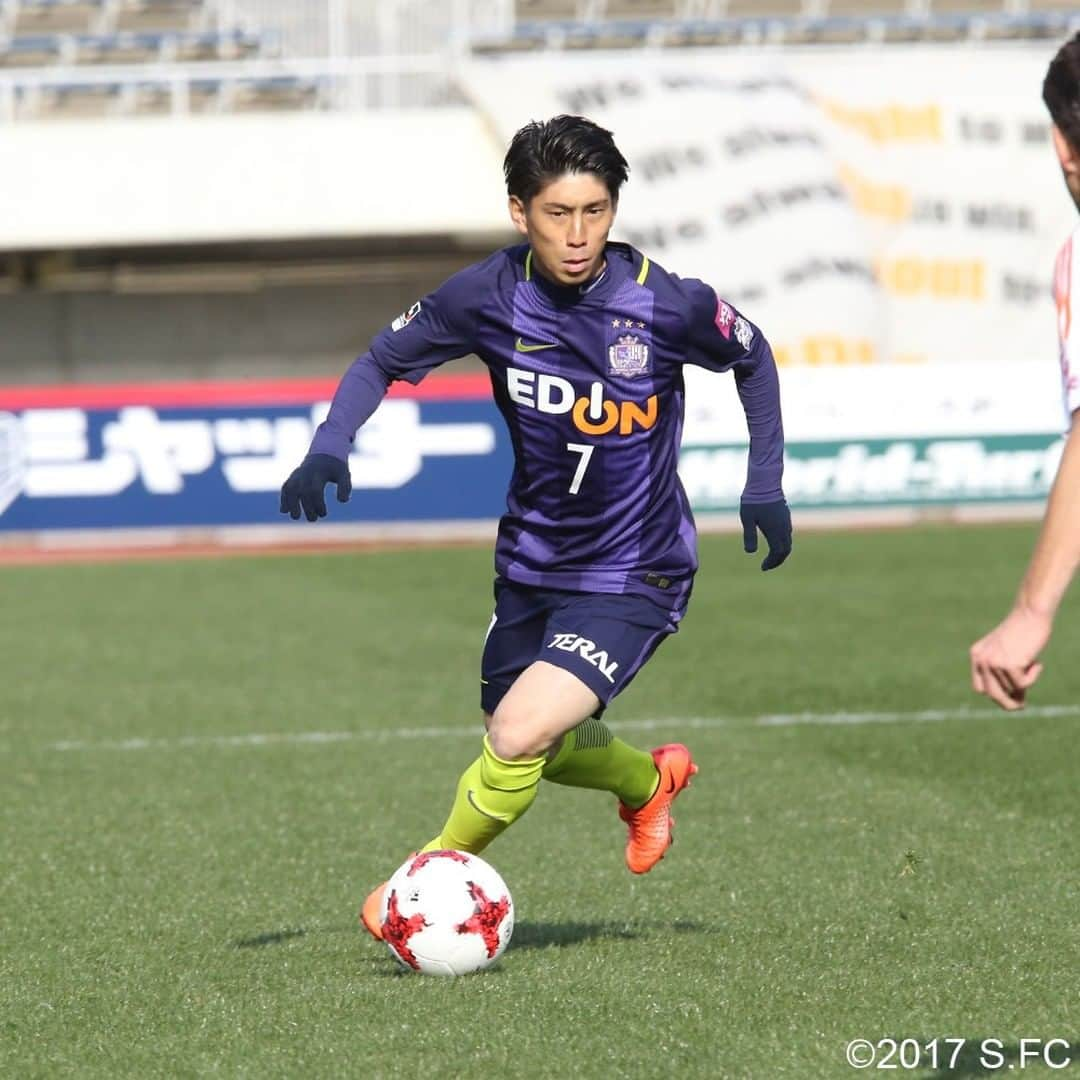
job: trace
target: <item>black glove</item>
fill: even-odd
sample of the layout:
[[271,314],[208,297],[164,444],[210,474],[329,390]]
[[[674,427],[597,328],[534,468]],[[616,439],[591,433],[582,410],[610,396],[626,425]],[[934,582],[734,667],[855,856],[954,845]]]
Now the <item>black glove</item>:
[[293,520],[298,520],[302,509],[308,520],[312,522],[327,515],[325,496],[325,486],[329,481],[336,485],[338,502],[344,503],[349,500],[352,488],[349,470],[346,462],[330,455],[317,453],[307,455],[299,467],[293,471],[281,488],[280,512],[289,514]]
[[784,498],[775,501],[761,504],[740,502],[740,519],[743,527],[744,549],[747,553],[754,553],[758,547],[757,530],[760,529],[768,544],[768,553],[761,565],[762,571],[768,571],[781,565],[792,550],[792,527],[790,510]]

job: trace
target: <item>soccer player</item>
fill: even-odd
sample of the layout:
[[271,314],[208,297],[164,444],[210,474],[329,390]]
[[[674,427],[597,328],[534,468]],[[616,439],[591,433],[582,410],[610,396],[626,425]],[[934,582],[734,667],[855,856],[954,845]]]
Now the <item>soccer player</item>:
[[[972,687],[1010,712],[1024,707],[1027,692],[1044,670],[1038,657],[1050,639],[1054,617],[1080,561],[1080,332],[1072,319],[1073,286],[1080,281],[1080,228],[1076,229],[1060,251],[1056,261],[1054,290],[1057,312],[1064,400],[1069,427],[1063,454],[1052,488],[1038,540],[1011,611],[1000,624],[970,648]],[[1061,47],[1050,65],[1043,86],[1043,98],[1052,119],[1052,138],[1068,191],[1080,210],[1080,33]]]
[[[479,755],[463,774],[443,829],[421,850],[458,849],[477,854],[528,810],[542,781],[613,792],[628,830],[625,861],[634,874],[650,871],[671,843],[671,804],[697,770],[687,746],[674,742],[646,753],[615,737],[600,715],[678,625],[687,607],[697,563],[695,525],[676,471],[683,415],[683,365],[733,372],[750,431],[749,467],[741,506],[745,551],[756,551],[758,528],[769,544],[762,570],[779,567],[791,549],[791,518],[781,487],[784,445],[776,366],[762,332],[700,280],[677,278],[630,246],[607,241],[628,167],[609,132],[582,117],[562,116],[518,130],[504,160],[511,220],[525,240],[459,272],[380,332],[345,374],[305,459],[281,488],[281,512],[313,521],[326,515],[325,484],[335,483],[338,501],[347,501],[351,488],[347,459],[353,438],[396,378],[415,383],[444,361],[475,352],[489,369],[496,403],[509,429],[516,460],[495,547],[494,609],[482,654],[480,696],[486,730]],[[362,922],[379,938],[380,885],[364,903]]]

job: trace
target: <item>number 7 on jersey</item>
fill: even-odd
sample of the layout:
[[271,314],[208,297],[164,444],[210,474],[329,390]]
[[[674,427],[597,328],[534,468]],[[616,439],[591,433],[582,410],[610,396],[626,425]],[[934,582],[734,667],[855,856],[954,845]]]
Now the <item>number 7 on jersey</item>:
[[567,443],[567,450],[581,455],[569,488],[569,493],[574,495],[578,493],[590,460],[596,446],[581,444]]

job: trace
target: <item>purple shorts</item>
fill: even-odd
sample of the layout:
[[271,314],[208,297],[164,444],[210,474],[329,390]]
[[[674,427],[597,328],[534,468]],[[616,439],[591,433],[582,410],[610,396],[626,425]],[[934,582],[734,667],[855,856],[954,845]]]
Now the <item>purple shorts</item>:
[[679,629],[668,610],[644,596],[572,592],[519,585],[500,578],[495,581],[495,610],[485,643],[481,666],[481,708],[491,715],[518,675],[535,661],[542,660],[569,671],[587,685],[601,701],[600,713],[613,696],[622,692],[664,639]]

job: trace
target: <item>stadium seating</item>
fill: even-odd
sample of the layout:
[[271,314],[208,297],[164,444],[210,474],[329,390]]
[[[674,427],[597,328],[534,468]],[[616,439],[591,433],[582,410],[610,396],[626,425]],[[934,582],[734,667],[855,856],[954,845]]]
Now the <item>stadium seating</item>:
[[59,35],[34,35],[0,42],[0,65],[7,67],[35,67],[60,61],[64,54],[64,38]]
[[[323,80],[273,72],[266,77],[231,73],[229,79],[190,73],[178,81],[157,71],[143,79],[137,66],[270,60],[281,54],[277,36],[219,24],[221,11],[214,0],[0,0],[0,73],[9,70],[16,81],[8,86],[2,104],[5,117],[62,118],[117,113],[163,112],[179,107],[183,110],[306,107],[322,93]],[[83,75],[79,69],[109,67],[107,77]]]
[[[15,108],[16,116],[41,120],[60,120],[108,115],[150,115],[170,113],[174,110],[177,85],[165,78],[149,76],[142,80],[42,81],[17,89]],[[322,107],[327,99],[329,80],[310,76],[283,75],[222,78],[197,78],[180,83],[184,98],[184,110],[193,113],[291,110]]]
[[726,7],[725,18],[735,18],[754,19],[764,17],[784,17],[788,18],[797,17],[803,14],[805,5],[802,0],[765,0],[759,3],[754,0],[730,0]]
[[202,0],[124,0],[116,6],[113,26],[118,30],[155,30],[184,29],[197,25],[200,20],[205,20],[209,13]]
[[88,32],[99,27],[106,11],[104,0],[0,0],[0,24],[5,34],[37,34],[49,32]]
[[656,45],[671,47],[750,43],[766,39],[794,44],[869,41],[923,41],[997,38],[1058,37],[1080,26],[1080,5],[1062,0],[1027,0],[1028,9],[1012,0],[827,0],[586,0],[517,0],[518,24],[511,36],[479,37],[474,46],[483,51],[554,48],[610,48]]
[[933,14],[964,14],[968,15],[989,14],[1001,14],[1003,10],[1003,0],[933,0]]
[[[840,16],[861,17],[888,16],[899,16],[904,14],[905,5],[902,0],[829,0],[827,7],[827,14],[832,17]],[[996,0],[999,6],[1001,0]]]
[[678,18],[712,20],[742,19],[751,20],[780,18],[820,20],[833,17],[892,17],[901,22],[905,17],[925,22],[936,16],[1023,15],[1043,11],[1076,13],[1080,19],[1080,5],[1074,0],[1028,0],[1021,6],[1011,0],[928,0],[914,5],[907,0],[517,0],[516,12],[519,22],[549,21],[564,22],[633,19],[668,19]]
[[268,43],[261,37],[238,30],[228,31],[161,31],[106,34],[40,34],[20,36],[0,41],[0,67],[41,66],[53,63],[75,64],[90,63],[124,64],[156,60],[165,62],[183,60],[227,60],[256,55],[266,56],[269,51]]
[[578,0],[518,0],[517,9],[518,18],[524,20],[576,20],[582,5]]
[[[317,58],[331,56],[328,33],[298,0],[13,0],[0,0],[0,122],[18,118],[202,110],[364,107],[381,104],[432,104],[459,99],[450,75],[440,68],[389,70],[360,66],[347,72]],[[796,44],[1032,37],[1057,38],[1080,27],[1078,0],[771,0],[515,0],[513,22],[488,21],[488,36],[473,35],[471,45],[477,52],[556,49],[723,46],[768,40]],[[371,57],[379,52],[374,15],[414,10],[388,0],[342,0],[349,20],[340,34],[349,57]],[[443,39],[430,28],[443,25],[433,14],[427,37],[415,38],[414,51],[437,62]],[[239,24],[235,12],[259,13],[259,28]],[[314,57],[312,63],[297,63],[289,57]],[[443,16],[448,6],[429,0]],[[153,73],[139,70],[153,63]]]
[[184,30],[203,25],[209,13],[203,0],[0,0],[0,29],[7,36],[52,32],[65,33],[98,33],[112,31]]
[[604,16],[609,19],[621,19],[625,18],[634,19],[670,19],[676,14],[676,6],[669,0],[607,0],[604,10]]

